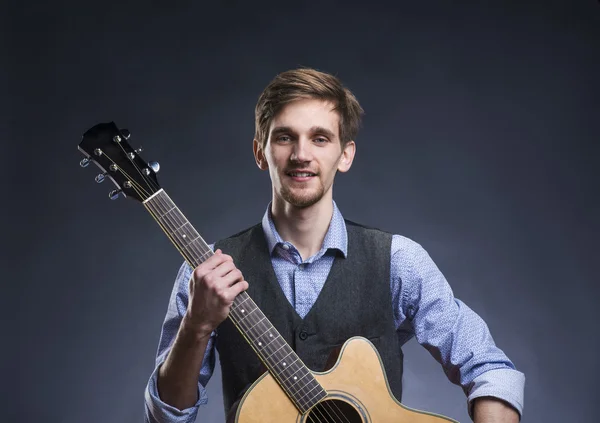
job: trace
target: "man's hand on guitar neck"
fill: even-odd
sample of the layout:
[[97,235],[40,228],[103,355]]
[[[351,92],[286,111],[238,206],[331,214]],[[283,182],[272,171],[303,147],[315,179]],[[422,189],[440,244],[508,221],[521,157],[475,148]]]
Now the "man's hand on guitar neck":
[[474,410],[473,408],[474,423],[519,423],[519,415],[516,410],[505,402],[496,398],[490,397],[481,397],[474,400]]
[[244,279],[242,273],[235,265],[231,256],[225,254],[219,249],[208,259],[194,270],[189,283],[189,302],[186,317],[189,324],[199,334],[209,335],[222,322],[226,319],[234,300],[240,293],[248,288],[248,284]]
[[243,275],[235,266],[231,257],[218,250],[193,271],[189,284],[189,301],[187,311],[183,318],[178,332],[172,347],[165,361],[161,366],[158,373],[157,387],[161,400],[168,404],[181,410],[194,406],[198,399],[198,376],[211,333],[227,318],[232,304],[237,295],[248,288],[248,283],[243,279]]

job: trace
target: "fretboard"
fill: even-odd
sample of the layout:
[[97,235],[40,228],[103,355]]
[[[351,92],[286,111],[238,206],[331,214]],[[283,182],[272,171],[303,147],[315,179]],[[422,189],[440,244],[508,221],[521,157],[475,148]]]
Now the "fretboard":
[[[242,292],[234,301],[229,314],[230,319],[254,350],[260,359],[301,413],[305,412],[311,407],[326,396],[326,392],[316,380],[310,371],[304,364],[246,292]],[[162,189],[143,203],[192,268],[196,267],[215,253],[199,234],[165,192]]]

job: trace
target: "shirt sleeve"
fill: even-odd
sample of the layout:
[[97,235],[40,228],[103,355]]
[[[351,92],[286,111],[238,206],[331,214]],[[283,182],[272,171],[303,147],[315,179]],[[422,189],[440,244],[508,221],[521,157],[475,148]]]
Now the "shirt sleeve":
[[162,328],[154,370],[151,375],[145,390],[145,423],[191,423],[195,421],[200,405],[207,404],[207,396],[205,388],[213,372],[215,364],[215,354],[214,350],[215,332],[211,334],[204,357],[198,380],[198,401],[194,406],[183,410],[178,409],[165,403],[160,399],[157,388],[157,377],[159,368],[165,360],[171,348],[188,305],[189,291],[188,285],[192,270],[188,264],[184,263],[178,272],[170,298],[166,315]]
[[446,279],[422,246],[406,237],[394,235],[392,241],[391,266],[391,286],[394,308],[394,316],[401,346],[414,336],[442,366],[446,375],[450,381],[461,386],[467,395],[469,413],[472,417],[473,400],[478,397],[489,396],[506,401],[522,416],[525,377],[495,344],[487,326],[483,319],[461,301],[455,297]]

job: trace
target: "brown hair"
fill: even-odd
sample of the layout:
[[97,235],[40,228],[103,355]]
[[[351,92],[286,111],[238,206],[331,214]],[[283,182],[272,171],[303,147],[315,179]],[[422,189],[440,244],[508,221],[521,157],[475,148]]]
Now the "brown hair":
[[255,108],[255,138],[264,149],[268,138],[268,133],[272,120],[286,104],[301,99],[318,99],[332,102],[340,117],[339,131],[342,149],[348,141],[355,139],[360,125],[363,110],[355,97],[350,90],[343,86],[341,82],[336,76],[308,68],[300,68],[279,73],[269,84],[260,95]]

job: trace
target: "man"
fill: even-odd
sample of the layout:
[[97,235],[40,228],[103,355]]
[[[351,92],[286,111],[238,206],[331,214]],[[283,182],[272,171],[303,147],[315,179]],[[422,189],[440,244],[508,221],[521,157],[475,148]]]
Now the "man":
[[[268,170],[272,183],[272,199],[260,224],[214,245],[216,253],[194,270],[184,263],[177,276],[163,327],[155,369],[146,389],[146,418],[152,422],[193,422],[201,404],[207,401],[205,388],[214,367],[214,349],[218,348],[223,372],[223,391],[226,411],[263,370],[226,318],[235,297],[245,289],[268,316],[275,316],[274,324],[312,370],[324,370],[327,350],[354,334],[376,340],[393,393],[399,398],[401,394],[402,358],[400,347],[413,336],[440,362],[451,381],[462,386],[468,396],[469,410],[475,422],[518,422],[522,412],[524,377],[495,345],[484,322],[462,302],[454,298],[448,283],[420,245],[402,236],[363,227],[344,220],[333,199],[332,190],[335,174],[350,170],[356,150],[355,138],[358,131],[362,110],[354,95],[334,76],[311,69],[298,69],[279,74],[260,95],[255,111],[256,127],[253,149],[255,160],[260,170]],[[244,274],[265,275],[254,279],[244,280]],[[346,316],[342,322],[335,318],[341,314]]]

